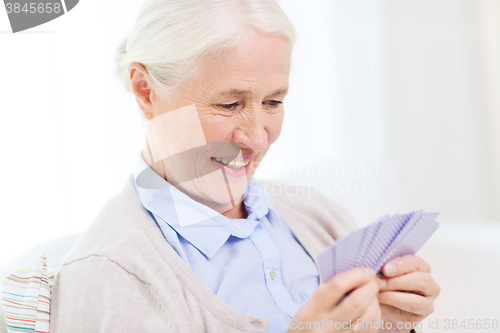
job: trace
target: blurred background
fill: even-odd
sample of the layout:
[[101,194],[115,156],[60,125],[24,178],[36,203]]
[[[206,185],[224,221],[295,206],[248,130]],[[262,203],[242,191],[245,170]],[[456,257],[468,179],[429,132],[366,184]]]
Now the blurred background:
[[[294,24],[298,34],[288,95],[285,100],[286,113],[282,135],[268,153],[255,177],[295,184],[309,184],[346,207],[361,227],[388,213],[402,213],[419,209],[438,212],[442,226],[422,253],[429,261],[442,259],[435,268],[450,285],[475,287],[467,292],[475,307],[486,317],[500,314],[500,288],[490,274],[500,274],[500,71],[500,0],[282,0],[281,4]],[[144,140],[139,111],[134,99],[114,75],[115,48],[127,36],[143,0],[84,0],[64,16],[28,31],[12,35],[4,7],[0,8],[0,34],[2,77],[0,81],[0,130],[2,189],[0,216],[0,266],[8,267],[22,252],[33,246],[56,238],[85,230],[107,200],[123,186],[132,170]],[[446,308],[450,316],[456,314],[462,295],[443,292],[451,300]],[[477,294],[490,294],[487,299],[473,298]],[[453,270],[444,266],[456,262]]]

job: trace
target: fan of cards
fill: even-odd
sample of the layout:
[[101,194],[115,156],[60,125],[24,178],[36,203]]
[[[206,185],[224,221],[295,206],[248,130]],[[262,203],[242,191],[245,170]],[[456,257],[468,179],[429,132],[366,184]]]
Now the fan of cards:
[[318,255],[317,259],[321,282],[325,282],[337,274],[355,267],[372,267],[378,274],[385,263],[396,257],[418,253],[417,252],[439,227],[439,223],[435,219],[439,213],[428,213],[421,210],[402,215],[385,216],[374,223],[362,229],[357,230],[345,237],[338,239],[336,243]]

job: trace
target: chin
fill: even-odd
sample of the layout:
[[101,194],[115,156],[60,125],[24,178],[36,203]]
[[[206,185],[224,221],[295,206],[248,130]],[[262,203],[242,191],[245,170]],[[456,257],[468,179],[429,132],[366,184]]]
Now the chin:
[[233,208],[233,204],[237,205],[242,202],[247,183],[246,176],[241,179],[235,180],[228,179],[230,184],[223,182],[211,182],[203,184],[203,192],[206,193],[205,197],[206,205],[217,211],[221,214],[230,209]]
[[192,199],[202,204],[207,206],[221,214],[227,211],[243,201],[243,196],[248,182],[246,177],[242,177],[236,181],[228,178],[229,182],[229,187],[222,176],[212,175],[206,177],[199,178],[195,180],[176,185],[175,187],[187,195]]

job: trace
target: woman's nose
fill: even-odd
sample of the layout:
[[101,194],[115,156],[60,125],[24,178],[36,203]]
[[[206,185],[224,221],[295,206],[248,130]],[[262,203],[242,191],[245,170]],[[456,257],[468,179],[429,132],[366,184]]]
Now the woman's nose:
[[239,145],[243,148],[247,148],[251,149],[255,151],[262,151],[268,148],[268,135],[264,118],[263,110],[257,110],[253,109],[250,116],[246,117],[242,124],[233,132],[233,140]]

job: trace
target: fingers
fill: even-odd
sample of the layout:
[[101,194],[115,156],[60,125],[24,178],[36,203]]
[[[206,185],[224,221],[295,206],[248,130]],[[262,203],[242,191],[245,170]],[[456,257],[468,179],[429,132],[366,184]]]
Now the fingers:
[[359,329],[364,333],[376,333],[379,331],[374,327],[382,327],[376,324],[381,322],[381,318],[382,314],[378,299],[375,296],[359,319],[356,320],[356,325],[357,323]]
[[421,316],[426,316],[434,311],[434,305],[433,300],[423,296],[412,293],[408,293],[395,291],[383,291],[378,294],[379,303],[385,304],[401,310]]
[[438,287],[437,283],[433,280],[430,274],[418,271],[410,273],[391,278],[377,277],[380,287],[380,291],[404,291],[413,292],[425,296],[433,296],[438,294]]
[[392,260],[386,263],[383,268],[382,273],[387,277],[393,277],[397,276],[411,272],[418,271],[430,273],[431,269],[430,265],[420,257],[415,255],[406,255],[408,256],[399,257]]
[[311,298],[314,298],[318,304],[322,304],[330,309],[332,309],[344,295],[350,291],[367,283],[370,281],[374,281],[375,271],[370,268],[354,268],[337,275],[328,281],[321,284]]
[[379,292],[379,288],[377,282],[373,279],[365,284],[357,288],[346,297],[335,310],[335,311],[340,317],[349,318],[354,320],[361,317],[361,316],[367,309],[371,302],[372,303],[374,299],[377,300],[377,296]]
[[[364,313],[367,307],[374,299],[378,302],[377,296],[379,289],[375,277],[375,271],[370,268],[354,268],[337,275],[330,280],[320,285],[312,296],[298,311],[294,319],[300,322],[309,322],[318,321],[318,317],[322,320],[326,318],[340,323],[349,322],[350,319],[355,321],[360,315]],[[342,297],[349,292],[351,293],[343,299],[339,306],[337,304]]]

